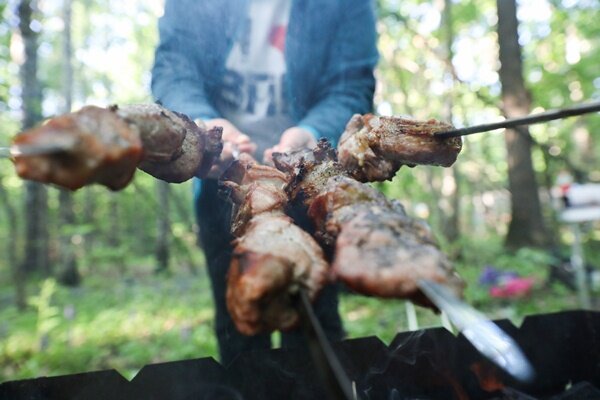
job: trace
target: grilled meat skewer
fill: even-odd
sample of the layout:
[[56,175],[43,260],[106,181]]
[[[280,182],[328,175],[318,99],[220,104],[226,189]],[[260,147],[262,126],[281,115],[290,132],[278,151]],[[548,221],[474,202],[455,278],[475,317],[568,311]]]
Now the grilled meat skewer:
[[204,176],[222,149],[220,129],[207,130],[199,127],[184,115],[173,112],[155,104],[146,105],[113,106],[106,108],[87,106],[78,111],[53,118],[42,125],[18,134],[14,140],[15,147],[43,147],[58,143],[64,143],[64,149],[57,148],[47,153],[14,155],[14,161],[17,173],[22,178],[53,184],[73,190],[96,182],[114,190],[122,189],[131,181],[137,167],[158,178],[171,182],[181,182],[196,176]]
[[199,126],[185,115],[168,110],[161,106],[154,104],[138,104],[115,108],[117,114],[138,130],[144,151],[141,162],[138,167],[145,172],[159,179],[172,183],[178,183],[186,181],[194,177],[204,178],[220,155],[223,145],[221,138],[222,129],[218,128],[207,130],[205,126]]
[[455,162],[462,147],[462,138],[442,138],[436,137],[436,132],[448,131],[452,126],[436,120],[420,121],[405,118],[377,116],[369,114],[363,116],[356,114],[348,123],[338,145],[339,159],[342,166],[351,173],[354,178],[362,182],[384,181],[393,178],[402,165],[414,166],[418,164],[449,167]]
[[287,180],[284,174],[272,167],[258,165],[247,157],[234,162],[221,178],[220,183],[221,189],[234,204],[232,219],[232,232],[236,238],[228,276],[226,297],[228,309],[239,332],[250,335],[275,330],[289,330],[297,325],[300,317],[297,308],[297,301],[300,290],[306,290],[312,301],[328,279],[328,266],[320,247],[310,235],[298,227],[284,212],[288,197],[284,191]]
[[461,293],[462,283],[453,270],[450,262],[437,246],[428,225],[423,221],[408,217],[399,201],[390,201],[376,189],[348,177],[338,176],[329,179],[325,190],[316,197],[308,211],[309,217],[317,224],[318,230],[328,242],[335,240],[332,268],[334,274],[357,292],[380,297],[398,297],[407,298],[418,304],[430,305],[429,301],[421,292],[418,286],[418,280],[424,279],[441,283],[451,288],[454,293]]
[[291,155],[274,155],[274,161],[278,168],[293,175],[287,188],[292,208],[303,211],[308,217],[317,240],[332,253],[332,271],[334,276],[359,293],[372,296],[406,298],[418,304],[433,307],[417,286],[420,279],[435,281],[446,286],[455,293],[462,293],[463,284],[453,270],[450,262],[437,246],[430,230],[424,222],[407,216],[399,202],[389,200],[374,188],[351,177],[335,158],[335,152],[327,142],[321,141],[315,149]]

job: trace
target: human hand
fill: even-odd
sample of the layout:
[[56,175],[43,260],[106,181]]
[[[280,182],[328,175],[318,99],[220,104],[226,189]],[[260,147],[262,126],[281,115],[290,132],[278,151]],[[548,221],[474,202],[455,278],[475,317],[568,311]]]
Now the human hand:
[[223,142],[223,149],[220,156],[211,169],[208,175],[209,178],[218,178],[231,163],[234,159],[238,158],[239,154],[245,153],[252,156],[256,150],[256,144],[246,135],[239,131],[237,127],[228,120],[221,118],[214,119],[203,121],[206,128],[210,129],[217,126],[223,128],[222,138]]
[[264,162],[268,164],[272,163],[272,154],[278,152],[289,152],[307,148],[310,149],[317,145],[317,141],[311,132],[299,127],[292,127],[283,132],[283,133],[278,144],[266,150],[263,155]]
[[219,126],[223,128],[222,139],[224,143],[224,148],[222,154],[222,158],[233,158],[233,155],[237,152],[242,153],[246,153],[253,155],[256,150],[256,144],[251,141],[250,137],[239,131],[237,127],[227,120],[222,118],[217,118],[209,120],[203,122],[208,129]]

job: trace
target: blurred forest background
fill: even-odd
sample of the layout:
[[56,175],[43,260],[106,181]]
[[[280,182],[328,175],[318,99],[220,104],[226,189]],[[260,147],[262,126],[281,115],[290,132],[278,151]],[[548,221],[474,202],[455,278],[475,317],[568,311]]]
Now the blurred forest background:
[[[144,364],[216,355],[210,294],[202,253],[196,245],[190,183],[170,186],[138,171],[132,185],[115,194],[102,187],[90,187],[71,193],[19,180],[7,159],[0,173],[0,366],[0,381],[114,368],[131,378]],[[378,0],[380,59],[375,109],[381,114],[408,115],[420,119],[435,118],[466,126],[600,99],[600,3],[596,0],[521,0],[517,5],[518,28],[510,14],[515,0]],[[600,182],[600,116],[596,114],[529,127],[518,131],[487,133],[466,137],[458,162],[451,168],[403,168],[394,180],[377,186],[389,196],[401,199],[410,213],[426,219],[468,283],[466,300],[492,317],[507,317],[519,322],[525,315],[578,308],[577,298],[566,278],[558,279],[556,271],[567,264],[573,238],[570,229],[559,222],[557,202],[552,194],[559,172],[567,171],[580,182]],[[162,1],[67,0],[0,0],[0,143],[5,147],[16,133],[51,116],[90,104],[101,105],[152,102],[148,86]],[[417,328],[402,302],[373,299],[345,293],[341,307],[349,337],[376,335],[389,341],[397,331]],[[535,280],[533,290],[517,298],[494,298],[478,279],[487,266]],[[600,259],[600,227],[585,223],[582,235],[586,260],[592,265]],[[427,310],[417,310],[419,327],[439,325],[441,319]]]

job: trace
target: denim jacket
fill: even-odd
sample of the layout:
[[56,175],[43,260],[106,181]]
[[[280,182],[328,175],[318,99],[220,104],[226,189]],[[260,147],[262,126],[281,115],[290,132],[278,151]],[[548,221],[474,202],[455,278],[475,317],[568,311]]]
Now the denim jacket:
[[[365,113],[371,111],[375,82],[373,71],[377,61],[375,18],[372,0],[293,0],[286,41],[285,54],[287,69],[285,86],[292,119],[297,125],[305,127],[319,137],[325,137],[335,143],[343,131],[346,123],[354,113]],[[248,0],[166,0],[164,13],[159,22],[160,43],[156,51],[152,75],[152,91],[155,99],[165,106],[194,118],[215,118],[221,116],[214,105],[225,67],[226,60],[246,13]]]

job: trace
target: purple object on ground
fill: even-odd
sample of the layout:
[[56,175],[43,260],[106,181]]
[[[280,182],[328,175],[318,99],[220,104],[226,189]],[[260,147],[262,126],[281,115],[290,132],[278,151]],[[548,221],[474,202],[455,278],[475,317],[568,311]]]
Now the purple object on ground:
[[519,276],[516,272],[510,271],[503,271],[496,268],[490,265],[486,265],[481,273],[479,277],[479,284],[493,286],[511,279],[517,278]]

